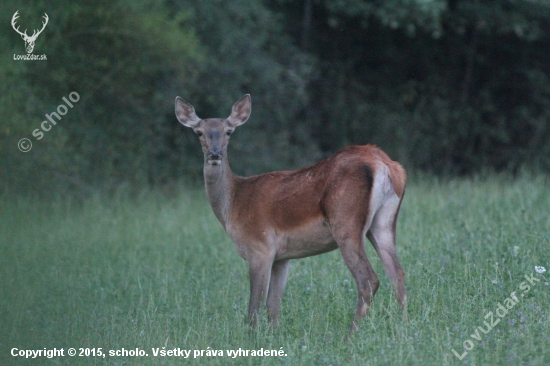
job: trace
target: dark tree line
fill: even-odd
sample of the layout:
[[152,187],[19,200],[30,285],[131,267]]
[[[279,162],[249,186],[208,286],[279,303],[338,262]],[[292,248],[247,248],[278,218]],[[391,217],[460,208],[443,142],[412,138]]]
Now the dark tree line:
[[[201,172],[201,152],[195,137],[177,123],[172,109],[176,94],[192,103],[201,117],[226,117],[232,104],[245,93],[252,93],[253,117],[232,138],[231,161],[237,173],[252,174],[275,169],[288,169],[307,165],[349,144],[376,143],[410,169],[439,174],[470,174],[486,169],[512,172],[524,167],[548,172],[550,165],[550,2],[545,0],[399,0],[385,1],[329,0],[203,1],[101,0],[91,3],[41,0],[26,4],[24,8],[16,1],[3,1],[0,43],[6,54],[0,61],[1,86],[0,169],[3,185],[12,189],[90,188],[101,185],[170,183],[185,177],[198,178]],[[21,37],[11,28],[10,19],[17,9],[24,28],[38,28],[44,11],[50,22],[36,41],[35,54],[47,53],[48,61],[15,61],[12,54],[25,54]],[[39,141],[32,136],[32,131],[74,90],[82,99]],[[31,152],[20,153],[16,143],[25,136],[34,143]]]

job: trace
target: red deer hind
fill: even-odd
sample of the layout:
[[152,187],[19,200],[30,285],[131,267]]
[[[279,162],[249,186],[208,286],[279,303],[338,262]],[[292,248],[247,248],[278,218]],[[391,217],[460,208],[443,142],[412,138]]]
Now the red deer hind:
[[391,160],[383,151],[372,145],[347,147],[310,167],[295,171],[281,171],[248,177],[240,177],[233,174],[228,161],[227,148],[230,137],[236,128],[246,122],[251,112],[251,95],[246,95],[233,105],[229,118],[200,119],[192,106],[177,96],[175,102],[175,114],[180,123],[192,129],[198,135],[204,155],[204,177],[207,198],[216,216],[233,242],[240,256],[248,262],[250,278],[250,297],[248,317],[254,327],[260,306],[267,304],[268,317],[273,326],[277,323],[291,259],[307,257],[338,249],[358,286],[358,301],[350,331],[357,329],[357,321],[364,317],[379,286],[379,281],[367,257],[364,247],[364,236],[368,237],[376,250],[390,279],[398,304],[404,309],[406,305],[405,274],[397,258],[395,245],[397,216],[405,189],[406,173],[400,164]]

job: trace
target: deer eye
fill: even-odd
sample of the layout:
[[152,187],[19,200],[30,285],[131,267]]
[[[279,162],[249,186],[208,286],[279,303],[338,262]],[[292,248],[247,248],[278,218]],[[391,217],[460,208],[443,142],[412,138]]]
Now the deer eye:
[[202,131],[196,131],[196,133],[199,137],[203,135]]
[[226,133],[227,136],[230,136],[231,135],[233,131],[232,130],[228,130]]

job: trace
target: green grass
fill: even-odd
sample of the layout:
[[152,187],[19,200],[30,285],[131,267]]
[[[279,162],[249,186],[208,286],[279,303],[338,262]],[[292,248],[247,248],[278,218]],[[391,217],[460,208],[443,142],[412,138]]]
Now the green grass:
[[[549,273],[536,274],[533,266],[550,267],[550,189],[548,177],[523,177],[513,181],[503,177],[441,182],[431,179],[409,183],[398,224],[398,255],[407,275],[409,322],[404,321],[379,260],[369,242],[365,248],[382,283],[369,313],[349,343],[344,341],[355,307],[356,287],[338,252],[292,262],[279,328],[271,329],[264,320],[254,333],[247,327],[248,278],[247,267],[211,212],[201,189],[184,190],[172,197],[150,190],[132,198],[122,192],[105,199],[101,194],[82,202],[68,197],[46,201],[4,197],[0,201],[0,365],[177,365],[181,364],[308,365],[546,365],[550,363]],[[67,348],[143,349],[150,357],[71,357],[26,359],[9,355],[12,348],[26,349]],[[533,274],[539,280],[487,335],[480,332],[481,342],[470,337],[479,325],[484,327],[485,316],[515,291],[520,298],[523,276]],[[223,350],[224,356],[194,358],[153,357],[152,348]],[[225,350],[240,349],[283,349],[287,356],[227,358]],[[463,342],[470,339],[474,346],[461,361],[450,350],[463,354]]]

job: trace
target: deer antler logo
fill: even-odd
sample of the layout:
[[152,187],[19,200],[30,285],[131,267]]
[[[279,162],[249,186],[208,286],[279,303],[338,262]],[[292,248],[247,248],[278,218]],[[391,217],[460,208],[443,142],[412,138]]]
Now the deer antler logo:
[[34,48],[36,39],[41,33],[47,25],[49,19],[47,14],[45,12],[44,19],[42,29],[38,30],[35,29],[31,37],[26,34],[27,29],[23,32],[19,31],[19,26],[16,27],[16,20],[19,16],[17,10],[12,17],[11,24],[14,30],[19,34],[20,34],[25,43],[25,47],[28,54],[32,53]]

